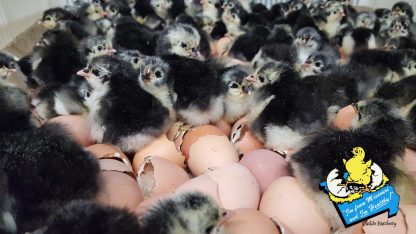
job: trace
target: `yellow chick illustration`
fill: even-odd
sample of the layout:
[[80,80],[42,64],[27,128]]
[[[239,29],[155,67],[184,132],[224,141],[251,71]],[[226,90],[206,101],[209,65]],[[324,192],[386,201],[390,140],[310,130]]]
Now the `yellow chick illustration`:
[[366,186],[365,187],[364,191],[369,191],[368,185],[369,185],[371,181],[372,171],[370,168],[372,164],[372,163],[371,159],[364,163],[365,152],[363,148],[361,147],[354,147],[352,151],[354,155],[353,157],[348,160],[343,159],[346,169],[349,175],[347,179],[347,184],[350,183],[354,183],[362,185]]

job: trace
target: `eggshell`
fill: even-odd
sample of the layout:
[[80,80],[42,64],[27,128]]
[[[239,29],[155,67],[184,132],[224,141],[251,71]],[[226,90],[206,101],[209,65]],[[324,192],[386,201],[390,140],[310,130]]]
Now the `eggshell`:
[[100,172],[102,182],[101,188],[95,200],[100,203],[104,205],[112,206],[120,208],[126,208],[131,211],[134,211],[136,208],[144,199],[140,189],[136,181],[126,174],[115,171],[104,171]]
[[139,204],[135,210],[135,213],[140,216],[146,213],[148,210],[162,201],[171,197],[175,195],[176,194],[172,192],[168,192],[166,193],[158,194],[151,197],[147,198]]
[[85,147],[89,146],[95,143],[90,136],[90,131],[88,126],[87,125],[87,121],[83,116],[79,115],[68,115],[64,116],[61,116],[53,118],[48,121],[50,123],[58,123],[63,125],[74,139],[74,140],[82,146]]
[[133,169],[128,165],[123,162],[118,161],[113,159],[101,159],[100,158],[99,163],[101,170],[114,170],[122,172],[124,171],[133,172]]
[[335,119],[332,123],[336,128],[344,130],[352,128],[351,127],[353,118],[358,115],[352,105],[349,105],[339,110],[339,111]]
[[330,230],[329,226],[319,212],[317,207],[311,199],[307,197],[301,189],[297,181],[294,177],[282,177],[271,183],[264,193],[261,200],[259,210],[266,215],[279,223],[283,223],[287,228],[287,229],[295,234],[301,234],[306,233],[315,234],[321,234],[330,233]]
[[266,216],[259,211],[254,209],[238,209],[233,211],[233,215],[230,219],[225,222],[224,226],[227,234],[251,234],[255,233],[268,234],[280,234],[275,224]]
[[133,168],[137,171],[139,166],[143,163],[145,157],[150,156],[155,156],[166,159],[178,165],[183,168],[187,167],[185,166],[185,158],[182,153],[177,150],[173,142],[168,140],[165,134],[164,134],[134,155],[133,164]]
[[[411,232],[406,232],[405,218],[402,213],[403,212],[399,211],[396,216],[389,218],[387,212],[383,213],[368,220],[363,223],[362,229],[363,233],[368,234],[392,234],[390,233],[398,234],[413,233]],[[385,221],[394,225],[381,225],[384,224],[385,224]],[[392,223],[396,223],[396,225],[395,225]]]
[[215,126],[219,128],[225,135],[229,137],[231,134],[232,129],[231,125],[227,123],[224,119],[221,119],[215,123]]
[[85,149],[88,151],[98,158],[109,157],[118,157],[122,159],[124,163],[128,165],[132,168],[132,166],[127,156],[117,147],[113,145],[107,144],[96,144],[88,147]]
[[176,188],[190,179],[188,174],[184,170],[184,169],[173,163],[168,160],[162,158],[149,156],[145,158],[144,162],[140,166],[137,172],[138,178],[138,183],[143,193],[144,197],[149,197],[154,195],[176,190]]
[[235,146],[241,158],[244,154],[246,154],[257,149],[263,149],[265,148],[263,144],[254,136],[250,130],[249,126],[247,123],[247,117],[243,117],[243,118],[237,121],[233,126],[232,132],[230,137],[231,141]]
[[405,217],[406,222],[407,226],[407,233],[416,233],[416,205],[414,204],[410,205],[401,205],[400,208]]
[[258,150],[254,150],[247,154],[240,160],[240,164],[246,167],[256,178],[259,183],[261,189],[261,193],[263,193],[269,185],[278,178],[290,175],[287,167],[287,163],[284,158],[280,155],[272,151],[264,149],[260,149]]
[[183,154],[186,158],[187,160],[189,157],[190,147],[201,137],[209,135],[221,136],[225,136],[225,134],[218,127],[211,125],[202,125],[193,128],[186,133],[183,137],[183,142],[180,148]]
[[218,184],[210,178],[206,176],[202,175],[201,176],[195,177],[186,182],[178,187],[175,192],[177,193],[192,192],[196,192],[194,191],[200,192],[207,195],[211,197],[222,207],[218,192]]

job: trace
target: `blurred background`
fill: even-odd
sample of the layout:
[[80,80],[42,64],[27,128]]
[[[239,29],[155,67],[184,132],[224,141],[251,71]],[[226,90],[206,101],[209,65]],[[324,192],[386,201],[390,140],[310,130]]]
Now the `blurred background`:
[[[45,9],[62,5],[69,4],[71,0],[0,0],[0,48],[4,48],[9,43],[19,34],[27,29],[31,25],[39,19],[40,19],[42,13]],[[377,8],[382,7],[387,8],[391,8],[392,5],[400,0],[353,0],[354,4],[357,5],[367,6]],[[256,2],[260,2],[268,6],[278,2],[284,2],[284,0],[255,0]],[[416,0],[407,0],[411,5],[416,6]]]

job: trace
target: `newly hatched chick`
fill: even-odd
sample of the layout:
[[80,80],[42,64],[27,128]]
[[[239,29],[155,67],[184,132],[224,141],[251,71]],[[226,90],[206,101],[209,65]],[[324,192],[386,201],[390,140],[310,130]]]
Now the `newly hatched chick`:
[[60,85],[66,83],[70,80],[72,74],[76,73],[83,66],[81,56],[76,46],[75,42],[70,33],[59,30],[49,30],[43,34],[42,38],[35,48],[31,58],[33,77],[38,80],[41,86],[45,86]]
[[375,15],[376,13],[377,19],[375,30],[379,32],[381,32],[387,30],[390,26],[393,19],[396,18],[392,12],[391,11],[391,10],[384,8],[377,8],[379,9],[375,9],[374,11]]
[[18,233],[25,233],[44,226],[49,215],[61,206],[75,199],[91,199],[97,194],[99,187],[99,166],[96,158],[91,155],[70,138],[64,127],[56,124],[46,124],[40,128],[27,131],[10,134],[3,138],[0,142],[0,150],[2,157],[6,157],[5,170],[8,180],[8,187],[9,193],[14,200],[15,217],[18,228]]
[[157,44],[155,52],[158,55],[168,55],[173,54],[185,57],[193,58],[198,59],[204,59],[199,51],[199,48],[201,37],[196,29],[190,25],[178,23],[173,25],[162,33],[157,40]]
[[207,17],[213,21],[213,22],[217,22],[222,19],[221,18],[222,9],[221,7],[222,5],[220,0],[202,0],[202,17]]
[[79,21],[79,20],[76,16],[60,7],[56,7],[58,8],[52,8],[45,11],[44,12],[41,20],[40,23],[42,23],[45,28],[49,29],[53,29],[57,26],[59,21],[71,20],[72,21]]
[[137,76],[130,64],[109,56],[101,56],[93,59],[91,63],[84,69],[78,72],[78,75],[85,77],[92,88],[90,95],[84,102],[89,109],[88,118],[88,125],[91,130],[91,137],[98,142],[115,144],[124,152],[137,152],[153,140],[157,138],[167,130],[171,123],[171,119],[169,111],[158,99],[141,88],[135,80]]
[[45,228],[35,233],[40,234],[53,234],[57,233],[64,234],[70,234],[74,233],[81,234],[88,234],[96,232],[107,234],[115,234],[119,233],[134,234],[138,234],[142,233],[140,227],[137,216],[129,212],[129,211],[113,207],[106,207],[90,201],[77,200],[79,201],[74,201],[54,212],[49,219]]
[[296,150],[303,146],[303,141],[306,136],[322,128],[326,123],[326,110],[318,98],[310,93],[302,83],[297,74],[290,65],[280,62],[269,62],[262,67],[254,74],[246,79],[251,82],[253,93],[250,102],[249,124],[252,131],[258,139],[265,143],[266,147],[277,151],[284,154],[289,150]]
[[29,129],[36,123],[32,122],[31,113],[30,100],[26,93],[20,89],[12,86],[8,86],[0,85],[0,133],[8,132],[12,132]]
[[21,71],[17,61],[10,55],[2,52],[0,52],[0,86],[11,86],[16,87],[21,89],[22,91],[27,92],[29,91],[28,80],[26,76]]
[[76,15],[79,17],[84,28],[90,35],[97,35],[99,31],[99,29],[96,23],[96,22],[104,17],[105,13],[105,12],[101,4],[97,3],[83,3],[79,9]]
[[412,49],[416,48],[416,40],[415,38],[405,37],[397,37],[393,38],[388,38],[385,40],[384,47],[382,47],[386,50],[391,50],[389,51],[400,49]]
[[92,59],[103,55],[112,55],[117,52],[113,47],[111,41],[110,41],[104,36],[90,36],[80,45],[80,49],[87,61],[87,63],[91,62]]
[[[328,130],[323,132],[315,137],[302,149],[291,157],[289,162],[295,176],[301,184],[306,194],[310,196],[317,204],[322,215],[328,222],[333,232],[340,232],[346,230],[334,206],[325,193],[319,190],[319,184],[327,178],[328,174],[334,169],[339,169],[338,174],[340,176],[333,180],[337,187],[344,180],[345,185],[345,179],[341,178],[345,171],[343,168],[345,168],[343,160],[347,160],[352,157],[351,151],[356,147],[360,147],[365,150],[365,161],[371,160],[382,168],[382,172],[388,177],[391,183],[399,194],[401,203],[411,202],[414,191],[414,181],[407,176],[401,171],[395,165],[404,154],[404,147],[408,145],[410,139],[414,142],[409,123],[404,120],[392,106],[380,100],[375,99],[368,102],[360,102],[356,105],[356,109],[358,116],[353,122],[352,130],[341,131],[339,130]],[[403,180],[412,185],[406,186]],[[332,191],[336,194],[340,191]]]
[[413,21],[414,12],[412,7],[409,3],[404,1],[399,1],[401,2],[397,2],[392,6],[392,10],[391,13],[392,13],[394,17],[405,16],[407,16],[412,23]]
[[[194,192],[190,193],[179,194],[172,198],[163,200],[148,211],[141,218],[142,232],[148,234],[158,234],[162,233],[167,234],[177,234],[175,233],[188,234],[202,233],[211,234],[224,234],[225,231],[222,225],[227,216],[227,212],[224,212],[214,200],[206,195]],[[156,222],[159,225],[155,225]]]
[[411,37],[413,36],[411,31],[410,29],[411,23],[408,17],[406,16],[399,16],[392,21],[390,26],[388,30],[387,31],[387,36],[386,33],[382,34],[383,35],[386,37],[386,36],[390,38],[403,37]]
[[134,70],[139,71],[140,69],[141,63],[146,56],[141,53],[137,50],[121,50],[117,55],[120,59],[131,64]]
[[328,71],[334,66],[336,62],[334,58],[331,56],[321,52],[314,52],[307,58],[305,62],[301,65],[299,73],[302,78],[307,76],[316,75],[324,73]]
[[326,7],[322,9],[322,11],[317,19],[317,26],[318,24],[320,30],[326,34],[327,38],[331,39],[339,34],[341,29],[341,22],[346,15],[345,14],[344,9],[341,3],[334,1],[330,1],[326,3]]
[[247,114],[249,110],[248,103],[249,97],[244,89],[243,82],[245,78],[248,74],[242,67],[238,66],[234,66],[224,69],[221,73],[221,79],[227,90],[224,97],[224,118],[228,123],[232,124],[240,118]]
[[166,94],[168,89],[173,98],[173,107],[181,120],[192,125],[197,125],[206,124],[218,121],[222,117],[224,112],[223,93],[222,85],[216,70],[207,62],[176,56],[172,56],[152,57],[148,57],[144,59],[140,70],[142,79],[140,85],[146,90],[156,96],[164,94],[159,100],[167,100]]
[[185,10],[184,0],[147,0],[145,1],[149,1],[150,5],[154,11],[159,17],[165,21],[169,22],[169,21],[174,19],[175,18]]
[[237,37],[245,33],[245,32],[242,26],[244,25],[247,17],[247,12],[236,2],[229,2],[224,8],[222,13],[221,18],[227,29],[227,35],[233,37]]
[[305,27],[297,32],[295,41],[293,43],[296,49],[297,53],[297,63],[303,63],[312,53],[317,51],[321,51],[330,55],[334,57],[339,57],[337,51],[333,48],[325,43],[322,38],[318,31],[314,28],[310,27]]

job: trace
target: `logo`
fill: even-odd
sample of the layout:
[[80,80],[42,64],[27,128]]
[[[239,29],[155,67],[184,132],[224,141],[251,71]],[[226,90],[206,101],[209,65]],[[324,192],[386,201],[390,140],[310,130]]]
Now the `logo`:
[[380,166],[370,160],[365,160],[365,150],[361,147],[354,147],[351,152],[353,154],[351,158],[347,160],[343,159],[346,172],[340,177],[338,168],[333,169],[328,175],[325,182],[320,183],[320,189],[326,192],[336,208],[345,226],[348,227],[367,219],[388,211],[388,217],[394,216],[398,213],[399,197],[392,186],[388,184],[389,179],[384,174]]

